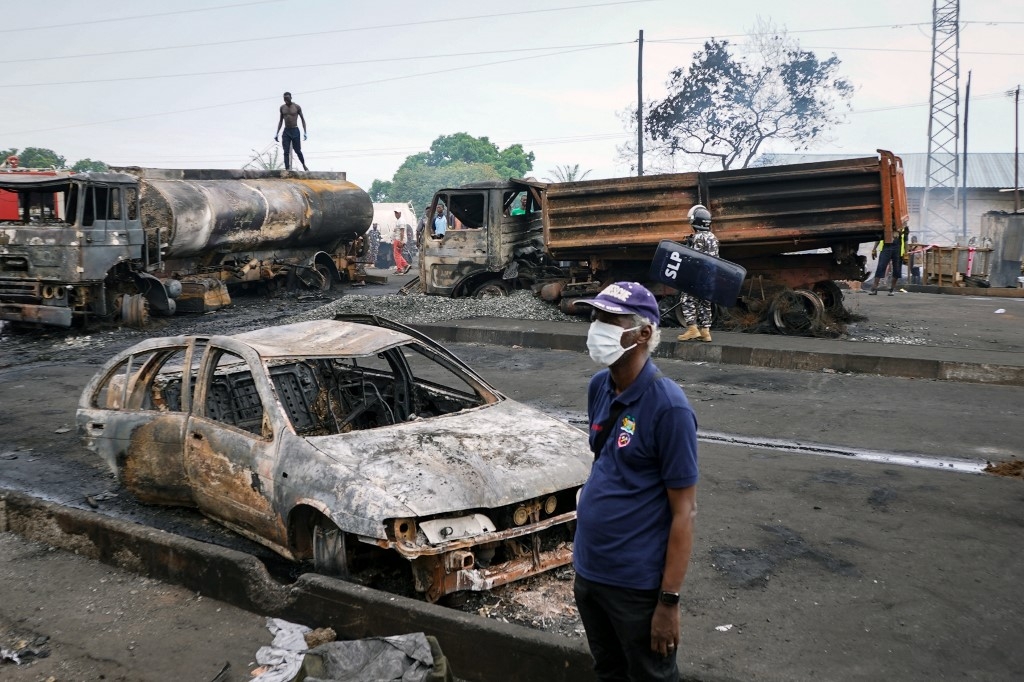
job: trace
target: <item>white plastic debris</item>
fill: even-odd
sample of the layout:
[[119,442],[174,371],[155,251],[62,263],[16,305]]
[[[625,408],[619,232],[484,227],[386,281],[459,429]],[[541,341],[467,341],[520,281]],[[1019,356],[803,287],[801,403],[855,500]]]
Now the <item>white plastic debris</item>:
[[726,624],[724,625],[716,626],[715,629],[720,632],[726,632],[732,629],[733,628],[733,624]]
[[1001,308],[996,310],[995,309],[995,314],[1002,314],[1006,312],[1005,309]]
[[293,680],[301,667],[305,652],[308,648],[304,635],[312,630],[308,627],[275,618],[267,618],[267,629],[275,636],[271,645],[260,647],[256,654],[256,661],[261,667],[261,673],[253,678],[253,682],[289,682]]

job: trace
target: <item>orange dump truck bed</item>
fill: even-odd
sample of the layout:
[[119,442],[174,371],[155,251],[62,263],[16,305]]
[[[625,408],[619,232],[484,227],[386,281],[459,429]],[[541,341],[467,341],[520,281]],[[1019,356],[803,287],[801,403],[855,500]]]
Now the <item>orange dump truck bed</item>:
[[855,251],[858,244],[891,237],[893,229],[903,226],[908,218],[902,160],[882,149],[877,157],[715,172],[660,175],[553,184],[546,187],[543,209],[545,242],[548,253],[557,260],[649,260],[661,239],[679,241],[692,232],[685,217],[690,206],[701,202],[713,213],[713,231],[720,241],[721,257],[741,263],[749,259],[845,245]]

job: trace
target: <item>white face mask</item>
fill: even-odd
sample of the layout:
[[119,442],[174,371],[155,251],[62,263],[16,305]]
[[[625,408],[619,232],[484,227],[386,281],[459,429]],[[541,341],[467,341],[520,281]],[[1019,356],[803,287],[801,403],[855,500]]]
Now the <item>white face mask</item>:
[[616,325],[599,321],[593,321],[588,331],[587,345],[591,359],[602,366],[610,366],[620,359],[625,352],[637,346],[636,342],[627,348],[621,347],[621,337],[623,333],[640,329],[640,326],[625,329]]

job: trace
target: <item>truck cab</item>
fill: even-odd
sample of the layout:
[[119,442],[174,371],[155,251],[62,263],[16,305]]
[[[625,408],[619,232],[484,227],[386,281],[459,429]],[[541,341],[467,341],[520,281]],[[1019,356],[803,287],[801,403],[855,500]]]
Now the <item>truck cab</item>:
[[[431,206],[431,219],[422,237],[420,248],[421,285],[425,293],[455,297],[504,295],[531,282],[533,278],[520,270],[520,265],[526,262],[542,268],[546,260],[543,238],[542,199],[541,184],[523,180],[478,182],[457,188],[442,189],[435,194]],[[444,235],[435,235],[432,220],[437,217],[439,207],[448,224]]]
[[140,259],[146,246],[140,218],[138,185],[134,177],[118,173],[74,173],[70,171],[17,169],[0,171],[0,289],[0,320],[70,327],[74,317],[89,314],[106,315],[112,303],[106,294],[104,281],[112,268],[121,262]]

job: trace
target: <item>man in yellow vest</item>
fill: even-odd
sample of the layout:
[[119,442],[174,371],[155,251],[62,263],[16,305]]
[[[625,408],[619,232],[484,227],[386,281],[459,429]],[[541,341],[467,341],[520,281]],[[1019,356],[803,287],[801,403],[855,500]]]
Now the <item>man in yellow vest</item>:
[[879,258],[870,295],[877,295],[879,282],[885,274],[886,269],[891,263],[892,267],[889,296],[893,296],[896,284],[902,273],[902,265],[906,247],[906,228],[894,231],[892,242],[887,243],[881,241],[872,248],[872,258]]

